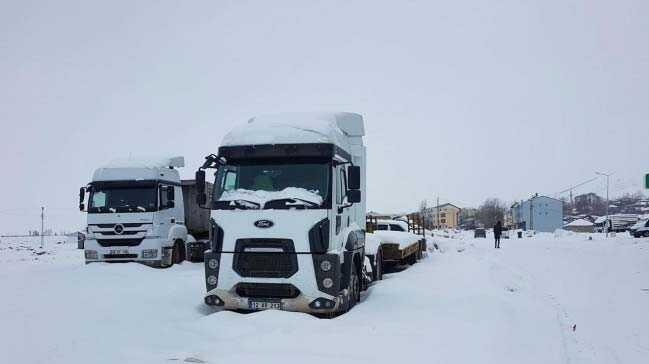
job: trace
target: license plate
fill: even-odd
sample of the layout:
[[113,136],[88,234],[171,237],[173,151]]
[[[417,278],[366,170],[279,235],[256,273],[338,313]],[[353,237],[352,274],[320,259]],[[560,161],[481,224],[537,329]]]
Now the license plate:
[[109,254],[110,253],[112,255],[125,255],[129,254],[128,250],[126,249],[119,249],[117,250],[110,250]]
[[282,303],[278,301],[259,301],[249,300],[249,308],[252,310],[282,310]]

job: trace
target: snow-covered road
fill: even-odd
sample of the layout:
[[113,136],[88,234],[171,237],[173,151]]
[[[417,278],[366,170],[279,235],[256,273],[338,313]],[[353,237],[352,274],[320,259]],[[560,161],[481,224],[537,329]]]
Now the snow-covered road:
[[0,309],[0,363],[168,363],[189,361],[215,363],[472,363],[645,363],[649,355],[649,239],[614,238],[606,240],[598,236],[589,242],[584,235],[556,237],[548,234],[529,239],[503,240],[503,250],[492,250],[492,241],[459,235],[452,238],[434,238],[441,249],[406,271],[386,276],[385,280],[374,285],[353,312],[333,320],[322,320],[303,314],[270,311],[245,315],[229,312],[212,312],[203,305],[203,265],[187,263],[162,271],[135,264],[82,264],[82,253],[71,244],[49,245],[51,253],[34,258],[28,250],[7,249],[20,243],[5,237],[0,244],[0,288],[3,294]]

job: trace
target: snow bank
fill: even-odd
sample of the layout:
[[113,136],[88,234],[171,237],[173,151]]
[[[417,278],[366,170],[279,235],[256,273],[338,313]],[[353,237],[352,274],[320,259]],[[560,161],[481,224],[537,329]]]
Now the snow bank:
[[[301,188],[290,187],[280,191],[266,191],[258,190],[256,191],[243,189],[239,189],[231,191],[225,191],[221,196],[220,201],[247,200],[259,204],[262,208],[268,201],[282,199],[298,199],[308,201],[318,205],[323,204],[323,198],[319,195],[319,191],[312,191]],[[298,200],[295,205],[303,205]]]
[[347,141],[338,123],[340,120],[355,114],[343,113],[287,113],[281,114],[257,117],[251,119],[245,124],[235,128],[225,136],[222,142],[222,146],[228,146],[262,144],[283,144],[296,143],[300,144],[313,143],[325,143],[346,146]]

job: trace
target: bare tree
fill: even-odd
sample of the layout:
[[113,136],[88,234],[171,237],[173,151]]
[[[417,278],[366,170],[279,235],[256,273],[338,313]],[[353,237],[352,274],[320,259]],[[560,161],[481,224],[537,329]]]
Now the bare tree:
[[505,213],[507,208],[504,202],[496,198],[489,198],[478,208],[477,215],[477,220],[486,227],[490,227],[494,226],[497,221],[503,221]]

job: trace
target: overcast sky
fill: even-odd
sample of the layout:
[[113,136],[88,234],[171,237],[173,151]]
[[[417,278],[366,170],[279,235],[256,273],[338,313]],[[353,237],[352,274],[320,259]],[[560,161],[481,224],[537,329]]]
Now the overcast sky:
[[[48,206],[48,225],[58,229],[80,227],[86,218],[76,210],[78,188],[88,182],[95,167],[112,159],[132,155],[184,155],[188,165],[181,174],[190,178],[205,155],[216,151],[223,135],[232,127],[257,114],[291,111],[349,110],[365,115],[368,151],[368,208],[377,211],[413,210],[423,198],[454,203],[462,207],[477,205],[489,196],[511,201],[539,192],[550,195],[594,176],[596,170],[615,173],[613,184],[616,191],[641,190],[643,173],[649,172],[649,2],[644,0],[524,1],[237,1],[191,2],[169,1],[0,1],[0,156],[3,170],[0,194],[0,233],[22,232],[39,227],[40,205]],[[601,180],[582,189],[603,193]]]

